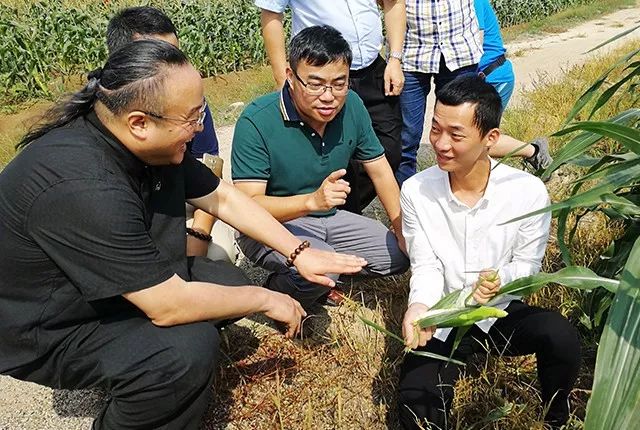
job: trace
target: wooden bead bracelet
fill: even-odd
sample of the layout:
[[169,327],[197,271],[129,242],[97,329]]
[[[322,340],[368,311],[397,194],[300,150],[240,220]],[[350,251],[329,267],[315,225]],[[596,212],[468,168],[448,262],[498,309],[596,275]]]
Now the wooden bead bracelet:
[[292,252],[286,262],[287,267],[292,267],[294,264],[294,262],[298,255],[305,249],[310,247],[311,245],[309,241],[305,240]]
[[211,242],[213,237],[209,234],[203,233],[195,230],[191,228],[186,228],[186,232],[188,236],[189,235],[206,242]]

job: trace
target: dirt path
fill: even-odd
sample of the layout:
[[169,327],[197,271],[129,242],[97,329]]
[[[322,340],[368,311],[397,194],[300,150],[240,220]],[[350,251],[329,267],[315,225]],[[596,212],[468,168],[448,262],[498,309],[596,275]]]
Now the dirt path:
[[616,48],[634,38],[640,38],[640,29],[608,45],[589,54],[584,53],[620,33],[640,24],[640,7],[621,10],[596,20],[590,21],[561,33],[514,42],[507,45],[508,54],[513,64],[516,77],[516,90],[510,104],[519,104],[523,90],[531,90],[535,83],[547,77],[556,77],[575,65],[582,64],[595,56],[599,56]]
[[[520,90],[529,89],[546,76],[556,77],[572,66],[586,62],[593,55],[599,55],[605,51],[601,49],[594,54],[585,55],[584,52],[615,35],[640,23],[640,7],[623,10],[584,24],[562,33],[517,41],[508,45],[509,54],[516,69],[518,91],[514,94],[512,104],[518,104],[521,98]],[[101,403],[100,396],[86,392],[70,392],[50,389],[32,384],[22,382],[6,377],[0,377],[0,430],[33,430],[38,429],[59,430],[88,429]],[[221,155],[228,160],[233,131],[232,126],[224,126],[217,129],[221,146]],[[640,29],[605,49],[608,50],[635,37],[640,37]],[[5,118],[0,124],[9,127],[18,115]],[[229,163],[225,163],[228,178]]]

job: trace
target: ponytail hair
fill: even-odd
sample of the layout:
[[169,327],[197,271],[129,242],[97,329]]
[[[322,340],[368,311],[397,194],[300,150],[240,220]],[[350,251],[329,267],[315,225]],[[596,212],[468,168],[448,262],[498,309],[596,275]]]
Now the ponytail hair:
[[168,43],[160,40],[143,39],[130,42],[111,54],[104,66],[89,73],[87,83],[82,89],[55,105],[46,112],[40,122],[26,134],[15,148],[20,149],[54,129],[64,126],[77,118],[84,116],[94,109],[96,101],[100,101],[112,114],[118,115],[130,109],[157,111],[162,104],[163,83],[170,68],[188,64],[188,59],[179,49]]

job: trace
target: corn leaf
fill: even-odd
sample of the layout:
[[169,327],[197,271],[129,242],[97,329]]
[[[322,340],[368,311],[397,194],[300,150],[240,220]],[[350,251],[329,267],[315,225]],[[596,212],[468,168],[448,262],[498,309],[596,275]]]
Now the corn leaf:
[[[588,181],[593,181],[609,175],[618,171],[624,170],[640,162],[640,157],[630,152],[624,155],[627,157],[619,157],[605,156],[601,157],[601,161],[593,165],[586,174],[575,181],[575,184],[581,184]],[[574,196],[580,187],[578,186],[570,193]]]
[[636,428],[640,420],[640,239],[637,239],[622,273],[620,284],[611,307],[605,328],[598,348],[592,395],[588,404],[585,425],[585,429],[593,430],[624,429]]
[[359,316],[360,320],[362,320],[365,324],[386,335],[404,344],[404,339],[403,339],[397,335],[389,331],[383,327],[361,316]]
[[[586,152],[592,146],[603,138],[601,135],[590,132],[582,132],[577,135],[569,142],[564,145],[560,150],[555,153],[553,162],[545,169],[541,176],[544,181],[549,178],[552,172],[562,165],[572,160]],[[607,121],[608,123],[619,124],[623,125],[632,124],[640,119],[640,109],[636,108],[632,108],[622,112]]]
[[445,309],[459,308],[464,306],[465,297],[468,293],[468,290],[461,289],[452,292],[446,295],[439,300],[435,305],[430,308],[430,310]]
[[630,65],[625,69],[632,68],[631,72],[630,72],[624,77],[619,80],[614,84],[602,93],[596,102],[589,115],[589,119],[603,106],[607,103],[612,96],[626,83],[632,79],[640,75],[640,68],[637,62]]
[[[405,348],[405,352],[412,353],[412,354],[422,356],[456,364],[464,366],[466,365],[464,362],[440,355],[424,351],[419,351]],[[393,333],[381,326],[363,317],[359,316],[360,320],[366,325],[371,327],[380,332],[398,341],[404,345],[404,339]]]
[[562,269],[554,273],[545,273],[541,272],[535,275],[525,277],[517,279],[503,286],[498,293],[488,304],[490,306],[505,295],[513,295],[522,296],[531,294],[537,291],[549,283],[556,283],[567,287],[585,290],[589,290],[600,287],[603,287],[612,292],[614,292],[618,289],[619,281],[598,276],[594,272],[587,268],[579,266],[570,266]]
[[456,329],[456,337],[455,337],[451,352],[450,357],[451,358],[457,349],[461,341],[464,336],[469,330],[472,326],[461,326]]
[[601,136],[610,138],[622,144],[629,150],[640,155],[640,133],[637,129],[620,124],[606,121],[582,121],[557,132],[552,136],[561,136],[579,130],[591,132]]
[[[610,73],[619,66],[625,63],[640,52],[640,49],[630,52],[608,68],[577,100],[565,121],[565,125],[572,121],[575,117],[593,97],[597,91],[606,81]],[[597,47],[593,49],[599,48]]]
[[640,25],[638,25],[616,35],[605,41],[593,48],[585,52],[585,54],[596,50],[620,38],[625,36],[630,33],[640,28]]
[[606,203],[601,197],[621,187],[627,186],[637,181],[640,176],[640,163],[636,163],[623,170],[615,172],[606,177],[606,179],[597,184],[592,188],[582,193],[565,200],[512,219],[500,224],[501,225],[520,220],[535,215],[551,211],[555,211],[566,208],[591,207],[602,203]]
[[466,366],[466,363],[455,359],[443,356],[425,351],[414,350],[410,349],[406,349],[406,352],[416,355],[425,357],[439,360],[444,361],[463,366]]

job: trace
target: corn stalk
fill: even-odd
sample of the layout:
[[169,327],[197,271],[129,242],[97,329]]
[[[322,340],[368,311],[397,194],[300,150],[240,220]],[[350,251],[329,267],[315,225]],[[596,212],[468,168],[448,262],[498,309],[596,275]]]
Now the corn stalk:
[[[640,232],[640,110],[635,108],[627,110],[605,121],[592,121],[594,114],[605,105],[612,102],[612,97],[617,93],[632,100],[632,105],[638,105],[640,78],[640,50],[634,50],[609,69],[588,89],[578,99],[568,117],[564,129],[557,132],[556,136],[580,132],[558,152],[554,161],[541,175],[547,178],[561,166],[568,163],[587,169],[584,175],[574,183],[569,197],[542,210],[526,214],[518,219],[551,210],[558,219],[558,239],[565,264],[571,264],[572,258],[569,245],[578,227],[578,222],[569,228],[569,215],[578,209],[585,213],[598,211],[625,226],[625,232],[607,248],[597,269],[603,274],[621,279],[618,286],[603,284],[610,292],[602,295],[608,314],[598,349],[592,394],[588,404],[585,425],[585,430],[602,430],[635,428],[640,420],[640,240],[638,236]],[[587,155],[588,150],[604,139],[614,142],[609,152],[599,157]],[[608,82],[612,72],[621,66],[623,76],[599,94],[600,88]],[[592,106],[586,121],[570,122],[583,112],[590,103]],[[638,26],[609,40],[595,49],[640,28]],[[605,300],[614,294],[613,300]]]

